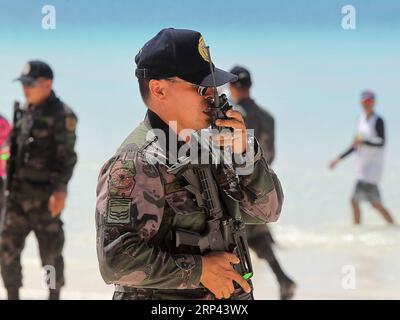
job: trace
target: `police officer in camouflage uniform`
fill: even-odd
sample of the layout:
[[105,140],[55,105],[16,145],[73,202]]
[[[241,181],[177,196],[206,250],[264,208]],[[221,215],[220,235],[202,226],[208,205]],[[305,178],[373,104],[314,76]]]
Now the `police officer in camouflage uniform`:
[[[229,71],[238,76],[237,80],[230,83],[229,86],[232,100],[236,105],[235,109],[241,113],[244,119],[247,128],[254,129],[254,134],[263,149],[266,162],[271,165],[275,157],[275,121],[271,114],[264,109],[258,106],[250,96],[250,89],[252,82],[250,72],[245,68],[241,66],[236,66]],[[248,243],[251,249],[255,251],[259,257],[267,261],[274,273],[280,286],[280,298],[284,300],[289,299],[293,297],[296,286],[293,280],[284,273],[273,251],[272,246],[274,242],[268,227],[265,223],[265,225],[246,225]]]
[[14,147],[10,146],[12,152],[7,166],[13,168],[13,173],[9,171],[8,191],[5,214],[1,219],[0,253],[1,273],[9,299],[19,299],[19,289],[22,285],[22,274],[20,258],[26,238],[30,231],[34,231],[38,242],[42,264],[48,272],[49,285],[49,299],[59,299],[60,290],[64,283],[64,265],[62,253],[64,242],[64,233],[60,216],[63,209],[67,193],[67,185],[72,175],[77,158],[74,148],[76,137],[75,133],[77,118],[71,109],[58,98],[52,89],[53,73],[51,69],[46,63],[39,61],[30,61],[25,66],[21,75],[18,79],[22,84],[26,102],[11,138],[11,144],[16,143]]
[[[209,60],[202,35],[195,31],[169,28],[161,30],[155,37],[148,41],[136,56],[135,61],[137,65],[136,73],[142,98],[148,109],[145,119],[125,140],[111,159],[105,163],[100,172],[97,189],[96,217],[97,249],[100,271],[106,283],[115,285],[114,299],[228,299],[234,291],[234,282],[241,286],[246,293],[252,291],[249,283],[233,269],[233,264],[240,263],[236,255],[216,250],[203,255],[195,245],[176,246],[176,233],[183,230],[198,233],[205,233],[207,215],[189,189],[187,179],[170,170],[177,155],[171,152],[174,141],[180,147],[188,141],[181,136],[185,129],[199,130],[210,126],[210,117],[207,111],[213,94]],[[224,206],[232,217],[253,223],[263,223],[277,220],[280,213],[283,197],[279,181],[263,159],[261,148],[254,142],[253,172],[240,177],[239,185],[244,197],[238,202],[224,190],[219,193]],[[217,120],[217,125],[246,131],[241,114],[233,111],[227,112],[228,120]],[[217,87],[237,78],[232,74],[213,67]],[[243,137],[233,148],[233,153],[245,156],[251,140]]]

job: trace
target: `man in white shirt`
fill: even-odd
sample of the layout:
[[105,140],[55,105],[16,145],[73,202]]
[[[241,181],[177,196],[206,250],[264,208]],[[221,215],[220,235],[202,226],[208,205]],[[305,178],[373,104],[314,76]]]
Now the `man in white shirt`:
[[369,91],[363,91],[361,97],[361,104],[363,108],[363,112],[358,120],[356,136],[352,145],[348,150],[330,163],[330,168],[334,169],[339,161],[343,159],[355,151],[357,156],[357,181],[354,193],[351,200],[354,217],[354,223],[358,225],[361,221],[361,213],[359,203],[361,201],[368,201],[382,216],[389,224],[395,223],[392,217],[382,204],[378,186],[382,176],[385,140],[384,120],[374,112],[375,96],[373,92]]

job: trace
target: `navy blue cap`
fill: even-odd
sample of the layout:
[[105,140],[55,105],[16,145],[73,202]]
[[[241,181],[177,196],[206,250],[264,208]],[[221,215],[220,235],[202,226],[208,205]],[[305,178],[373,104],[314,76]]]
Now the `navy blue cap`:
[[237,75],[238,77],[238,79],[231,84],[235,85],[237,87],[250,87],[252,84],[251,76],[249,71],[245,68],[241,66],[235,66],[229,71],[233,74]]
[[[209,59],[204,40],[202,36],[199,32],[190,30],[182,29],[167,28],[162,30],[145,44],[136,56],[135,59],[137,66],[135,73],[136,77],[140,79],[161,79],[175,76],[194,84],[207,87],[214,86],[210,68]],[[236,76],[230,73],[217,68],[213,65],[216,86],[220,86],[228,82],[236,80]]]
[[52,79],[54,78],[53,72],[49,65],[44,62],[37,60],[33,60],[35,61],[30,61],[25,64],[22,73],[18,78],[14,79],[14,81],[20,81],[24,85],[31,85],[35,84],[37,79],[43,77],[41,78]]
[[375,94],[370,90],[366,90],[361,93],[361,99],[364,100],[375,100]]

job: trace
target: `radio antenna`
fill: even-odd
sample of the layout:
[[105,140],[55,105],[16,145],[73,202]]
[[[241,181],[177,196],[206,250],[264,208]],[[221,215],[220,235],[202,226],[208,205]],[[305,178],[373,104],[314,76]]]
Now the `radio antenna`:
[[219,101],[218,94],[215,77],[214,70],[211,58],[210,49],[209,51],[209,46],[205,46],[204,48],[205,48],[207,53],[208,59],[209,64],[213,82],[214,92],[213,91],[214,99],[214,106],[217,110],[219,107]]

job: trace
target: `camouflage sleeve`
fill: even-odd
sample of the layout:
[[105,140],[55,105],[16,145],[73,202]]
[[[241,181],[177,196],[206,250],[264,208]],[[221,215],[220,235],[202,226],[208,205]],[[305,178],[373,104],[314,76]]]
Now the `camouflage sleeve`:
[[77,161],[77,155],[74,149],[76,138],[76,130],[77,118],[71,111],[71,113],[60,115],[55,120],[54,141],[55,139],[55,159],[51,170],[50,179],[55,191],[66,191],[68,182],[72,176],[73,169]]
[[262,223],[275,222],[279,218],[283,202],[283,193],[280,182],[277,176],[268,165],[263,155],[262,149],[254,138],[256,148],[255,146],[256,153],[254,157],[254,167],[251,173],[241,177],[240,182],[243,193],[243,198],[240,204],[244,219],[246,223]]
[[155,242],[155,238],[163,236],[158,234],[164,212],[165,197],[164,188],[157,168],[137,155],[127,155],[112,158],[101,170],[98,182],[97,191],[96,217],[97,249],[100,271],[105,282],[142,288],[175,289],[199,288],[200,277],[202,269],[201,256],[195,255],[174,255],[158,245],[161,241]]

